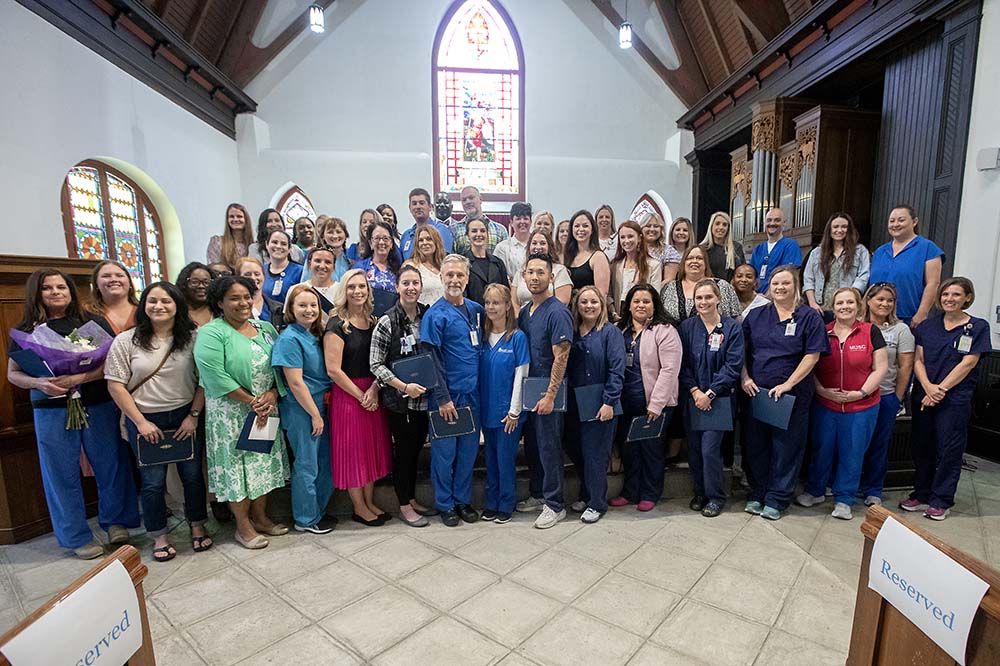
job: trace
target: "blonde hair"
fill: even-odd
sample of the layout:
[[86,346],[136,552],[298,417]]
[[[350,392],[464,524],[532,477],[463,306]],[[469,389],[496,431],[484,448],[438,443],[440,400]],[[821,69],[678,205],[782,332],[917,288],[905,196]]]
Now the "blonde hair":
[[727,270],[735,270],[735,246],[732,237],[732,223],[730,215],[721,211],[716,211],[710,218],[708,228],[705,236],[701,244],[708,250],[716,246],[713,234],[713,228],[716,220],[720,218],[726,221],[727,225],[727,231],[724,243],[721,247],[725,249],[726,262],[725,266]]
[[[671,224],[667,234],[667,242],[673,246],[673,233],[676,227],[682,224],[686,225],[688,230],[688,239],[682,252],[685,252],[697,244],[693,226],[690,220],[685,217],[678,217]],[[679,249],[675,244],[675,249]]]
[[238,259],[235,263],[234,269],[237,276],[239,276],[242,268],[244,264],[248,263],[252,263],[256,264],[260,268],[263,273],[264,267],[262,262],[258,259],[253,257],[243,257]]
[[655,245],[656,249],[661,250],[665,248],[668,241],[667,233],[663,219],[659,215],[654,212],[650,211],[643,216],[640,223],[640,228],[644,228],[648,224],[652,222],[656,223],[660,229],[660,235],[658,240]]
[[857,307],[856,320],[864,320],[865,303],[861,294],[855,287],[844,287],[836,290],[833,295],[832,300],[835,303],[838,296],[843,293],[851,293],[853,296]]
[[701,280],[696,284],[692,293],[696,294],[699,289],[703,287],[708,287],[712,289],[717,298],[721,301],[721,290],[715,278],[708,277]]
[[364,278],[368,293],[367,299],[362,310],[362,314],[369,320],[373,320],[374,303],[372,290],[365,271],[361,269],[351,269],[344,274],[338,283],[337,290],[334,297],[334,315],[342,320],[345,333],[350,331],[349,315],[347,301],[347,293],[348,283],[355,277],[360,276]]
[[294,324],[296,321],[293,311],[293,306],[296,298],[302,294],[307,293],[316,299],[318,313],[316,318],[310,325],[307,330],[318,338],[323,336],[323,328],[322,319],[323,315],[321,301],[318,293],[307,283],[298,283],[291,288],[288,293],[285,300],[284,315],[284,321],[288,324]]
[[601,311],[594,326],[594,330],[600,330],[604,325],[608,323],[608,313],[607,300],[596,286],[592,285],[587,285],[580,289],[576,295],[573,302],[572,312],[574,321],[574,328],[578,330],[582,321],[582,317],[580,316],[579,303],[580,297],[587,292],[593,292],[600,303]]
[[534,230],[536,226],[539,219],[546,216],[549,220],[554,232],[556,228],[556,224],[554,216],[551,212],[547,211],[541,211],[534,215],[532,226],[532,230]]
[[[429,264],[439,271],[447,253],[440,233],[432,224],[425,224],[415,234],[413,249],[413,253],[410,260],[410,263],[417,266]],[[425,262],[420,255],[418,248],[421,234],[428,234],[435,247],[429,261]]]
[[772,288],[774,277],[780,273],[785,272],[789,273],[792,277],[793,285],[793,310],[798,308],[801,303],[801,282],[799,274],[799,268],[793,264],[786,264],[777,267],[770,276],[769,280],[767,297],[774,303],[774,296],[772,292]]
[[[514,311],[510,288],[504,285],[496,283],[490,283],[485,289],[483,295],[483,302],[492,297],[498,300],[506,305],[505,320],[504,339],[509,341],[517,327],[517,313]],[[484,334],[488,336],[494,333],[492,320],[487,316],[484,325]]]

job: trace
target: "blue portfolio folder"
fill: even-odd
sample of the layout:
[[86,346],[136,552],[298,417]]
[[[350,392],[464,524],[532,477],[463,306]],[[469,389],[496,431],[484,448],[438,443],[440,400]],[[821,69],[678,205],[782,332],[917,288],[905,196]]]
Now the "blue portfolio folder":
[[162,440],[155,444],[138,435],[132,443],[136,456],[138,466],[143,467],[173,463],[193,460],[194,456],[196,434],[183,440],[177,440],[175,436],[176,430],[164,430]]
[[403,383],[416,383],[428,389],[438,386],[438,373],[433,359],[430,353],[424,353],[399,359],[392,363],[392,371]]
[[[533,411],[543,395],[547,392],[550,382],[549,377],[528,377],[523,380],[522,389],[522,409],[525,411]],[[561,412],[565,412],[567,403],[566,384],[564,381],[560,386],[555,397],[554,404],[554,411]]]
[[[598,412],[604,403],[602,399],[605,386],[602,384],[593,384],[574,388],[573,392],[581,422],[596,421]],[[621,402],[617,400],[613,406],[613,414],[617,416],[622,414]]]
[[398,299],[398,294],[384,289],[373,288],[372,291],[374,308],[373,309],[373,316],[380,317],[393,307],[396,303]]
[[450,437],[458,437],[476,432],[477,429],[470,406],[457,407],[458,420],[450,423],[444,420],[438,411],[433,411],[429,412],[429,417],[431,434],[431,438],[438,439]]
[[795,395],[785,394],[777,401],[768,396],[768,389],[761,387],[757,394],[751,400],[751,412],[753,417],[764,423],[783,430],[787,430],[790,418],[795,402]]
[[[250,437],[257,416],[255,412],[251,410],[246,419],[240,437],[236,445],[236,449],[246,451],[268,454],[272,451],[277,434],[275,434],[275,439],[254,439]],[[275,417],[269,417],[269,424],[279,420]]]
[[665,415],[661,413],[661,415],[649,423],[646,415],[638,416],[634,417],[631,422],[626,440],[629,442],[650,439],[657,439],[662,437],[666,421]]
[[715,397],[712,403],[712,408],[708,411],[704,411],[696,407],[693,397],[687,397],[686,414],[686,429],[690,431],[733,431],[733,415],[730,396]]
[[33,351],[29,349],[24,349],[10,352],[9,357],[16,362],[23,372],[34,378],[53,377],[53,373],[45,362]]

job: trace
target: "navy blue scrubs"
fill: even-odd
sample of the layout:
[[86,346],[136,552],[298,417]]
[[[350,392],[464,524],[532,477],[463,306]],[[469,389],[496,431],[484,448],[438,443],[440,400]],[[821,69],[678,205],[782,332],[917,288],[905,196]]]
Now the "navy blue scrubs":
[[[971,411],[972,398],[978,375],[978,363],[961,382],[947,391],[944,399],[934,407],[924,407],[920,404],[926,394],[919,381],[914,382],[912,393],[913,416],[911,437],[915,467],[914,490],[909,497],[936,508],[947,509],[954,505],[954,496],[960,476],[962,458],[967,442],[967,432]],[[923,321],[914,331],[917,354],[923,348],[923,360],[928,379],[937,385],[968,355],[982,355],[992,351],[989,326],[985,320],[971,316],[968,323],[949,330],[945,326],[942,313]]]
[[[796,398],[787,430],[782,430],[759,421],[751,415],[748,420],[744,467],[750,487],[747,499],[781,511],[788,507],[794,494],[797,475],[802,462],[807,437],[810,406],[815,390],[811,372],[789,392]],[[742,325],[746,348],[748,374],[762,391],[766,392],[784,382],[791,376],[805,355],[815,353],[830,354],[829,341],[822,315],[802,303],[789,320],[780,320],[775,305],[771,304],[748,311]]]
[[[580,500],[599,513],[607,511],[607,473],[617,422],[617,416],[608,421],[582,421],[574,392],[570,390],[564,445],[567,453],[577,467],[580,484]],[[607,323],[599,329],[593,329],[584,336],[576,334],[571,349],[568,370],[569,385],[571,389],[584,386],[603,385],[602,405],[616,406],[620,403],[625,369],[625,351],[624,340],[618,328]],[[588,414],[582,418],[590,419],[594,415]]]
[[[554,412],[547,415],[540,415],[533,411],[528,414],[528,427],[525,438],[525,447],[531,473],[529,488],[532,497],[542,497],[550,508],[557,513],[563,509],[563,494],[562,490],[563,470],[562,448],[563,412]],[[554,296],[550,296],[532,312],[533,302],[527,303],[521,310],[518,320],[519,327],[527,336],[530,356],[529,377],[550,377],[554,360],[552,347],[564,343],[570,343],[573,338],[573,322],[568,308]]]

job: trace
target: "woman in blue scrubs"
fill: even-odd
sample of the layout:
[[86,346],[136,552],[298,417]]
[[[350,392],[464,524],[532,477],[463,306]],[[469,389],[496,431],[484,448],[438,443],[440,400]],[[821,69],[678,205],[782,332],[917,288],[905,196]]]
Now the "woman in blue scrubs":
[[[570,390],[564,447],[577,468],[580,486],[579,501],[571,505],[571,509],[582,512],[581,520],[585,523],[596,523],[607,510],[607,473],[616,426],[615,407],[620,405],[625,366],[625,351],[624,340],[619,330],[608,322],[607,299],[594,285],[583,287],[578,294],[573,311],[575,328],[575,334],[569,357],[568,374]],[[601,386],[600,406],[595,413],[582,413],[576,391],[597,385]]]
[[[721,292],[715,280],[708,278],[696,283],[693,294],[694,308],[698,316],[686,319],[680,326],[683,355],[680,377],[681,389],[690,393],[687,410],[712,411],[718,398],[729,400],[739,382],[744,360],[744,336],[740,325],[733,317],[722,317],[719,311]],[[694,489],[694,496],[689,505],[692,510],[699,511],[706,517],[716,517],[721,513],[726,501],[721,444],[725,433],[732,430],[732,411],[735,405],[730,401],[728,427],[714,430],[698,430],[688,427],[688,451]]]
[[938,292],[944,258],[944,253],[935,243],[917,234],[918,220],[911,206],[901,205],[891,211],[887,226],[888,232],[892,240],[877,249],[872,257],[870,279],[871,283],[886,282],[894,284],[898,295],[896,307],[898,317],[914,328],[926,319],[935,303],[935,298]]
[[967,431],[980,356],[992,350],[989,326],[985,320],[968,315],[965,310],[972,305],[975,296],[972,282],[965,277],[953,277],[942,282],[937,298],[942,312],[927,319],[915,329],[916,354],[914,368],[915,378],[912,394],[912,442],[915,467],[914,490],[899,507],[907,511],[924,511],[924,516],[936,520],[944,520],[954,504],[955,491],[960,477],[962,457],[967,443]]
[[484,329],[485,344],[480,359],[479,374],[482,426],[487,477],[485,506],[480,516],[481,520],[503,524],[510,521],[516,505],[516,470],[515,461],[521,436],[522,384],[528,373],[530,358],[527,339],[524,333],[517,328],[517,315],[514,310],[509,288],[500,284],[490,284],[482,291],[486,318]]
[[274,312],[279,309],[276,305],[283,305],[290,288],[302,281],[303,265],[291,262],[289,254],[292,243],[289,235],[283,229],[270,232],[267,242],[267,249],[270,260],[264,266],[264,280],[262,288],[262,294],[269,306],[276,304],[271,308]]
[[772,520],[778,520],[794,495],[797,475],[802,462],[807,434],[810,406],[815,390],[812,374],[821,354],[829,354],[829,342],[823,318],[801,300],[798,267],[793,265],[779,266],[771,275],[769,293],[772,303],[748,312],[742,324],[747,351],[747,360],[742,375],[742,387],[751,398],[762,390],[775,401],[787,393],[795,398],[787,429],[781,429],[763,422],[752,416],[748,419],[747,438],[743,464],[750,486],[745,511]]

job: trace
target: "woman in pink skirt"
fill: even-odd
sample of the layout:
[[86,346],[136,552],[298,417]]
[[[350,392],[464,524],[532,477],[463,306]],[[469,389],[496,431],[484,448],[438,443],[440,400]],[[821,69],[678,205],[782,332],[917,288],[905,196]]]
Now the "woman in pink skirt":
[[372,294],[365,272],[355,269],[345,273],[338,285],[334,305],[334,314],[327,323],[323,344],[327,371],[334,383],[331,393],[329,413],[331,421],[331,462],[333,481],[336,488],[347,489],[353,505],[353,521],[369,526],[381,526],[391,517],[375,505],[373,499],[373,482],[387,475],[391,467],[389,429],[383,412],[379,405],[379,388],[370,370],[369,355],[374,324]]

